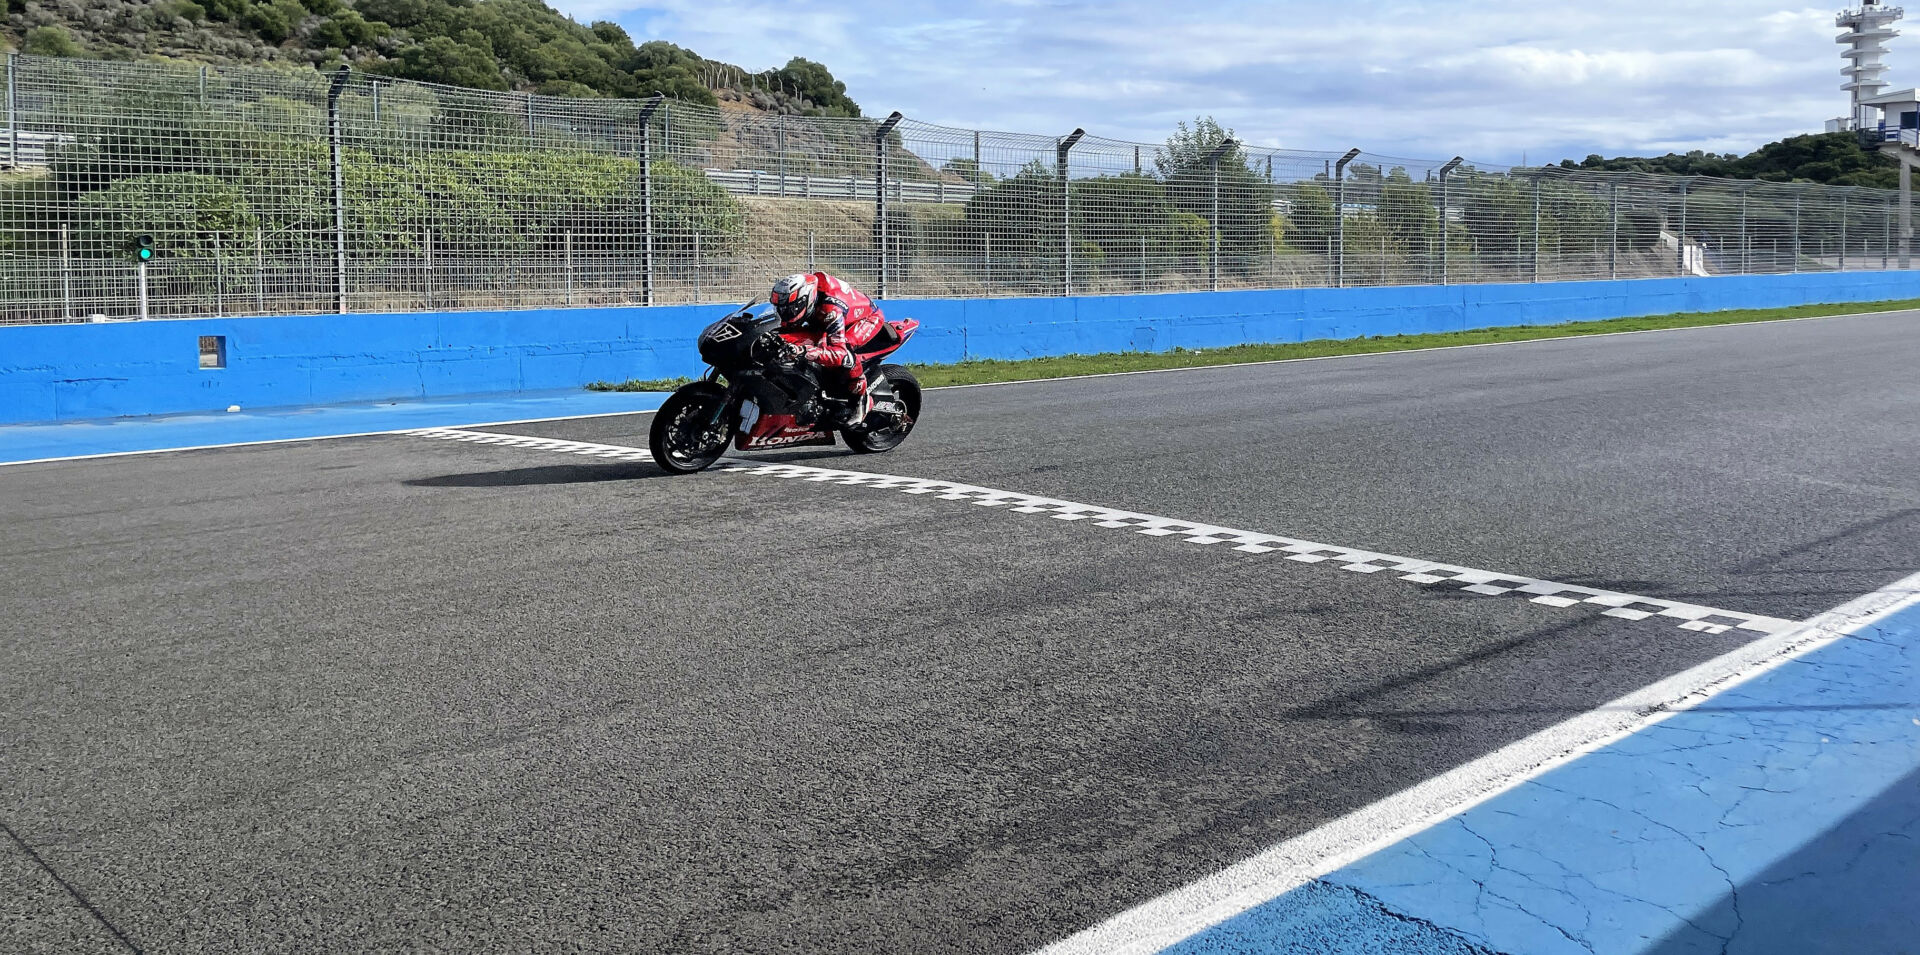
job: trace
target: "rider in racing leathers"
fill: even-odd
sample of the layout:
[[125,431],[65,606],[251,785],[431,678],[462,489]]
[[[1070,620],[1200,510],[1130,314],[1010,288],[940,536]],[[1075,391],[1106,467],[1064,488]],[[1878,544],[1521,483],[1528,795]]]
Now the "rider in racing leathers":
[[832,382],[835,375],[843,375],[851,400],[841,423],[845,428],[861,425],[870,406],[867,384],[856,349],[872,340],[884,325],[884,316],[869,297],[843,281],[823,272],[790,274],[774,283],[769,299],[781,322],[781,331],[800,358],[821,368],[823,380]]

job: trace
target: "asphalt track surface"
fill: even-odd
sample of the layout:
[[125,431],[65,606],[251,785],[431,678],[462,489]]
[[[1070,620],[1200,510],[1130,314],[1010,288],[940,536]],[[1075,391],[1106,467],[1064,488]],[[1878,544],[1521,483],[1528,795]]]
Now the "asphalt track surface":
[[[1712,634],[1440,588],[883,490],[733,473],[668,479],[650,465],[400,435],[0,467],[0,951],[1016,951],[1044,944],[1492,749],[1733,647],[1753,634]],[[1798,620],[1920,569],[1920,314],[1905,313],[929,392],[923,430],[889,456],[816,449],[755,457],[993,487]],[[647,415],[485,429],[644,447]]]

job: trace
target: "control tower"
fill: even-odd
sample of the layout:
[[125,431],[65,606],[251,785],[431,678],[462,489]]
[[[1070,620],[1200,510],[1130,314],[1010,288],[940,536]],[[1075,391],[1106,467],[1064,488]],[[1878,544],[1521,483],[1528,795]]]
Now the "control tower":
[[1878,0],[1864,0],[1859,7],[1843,10],[1836,17],[1836,27],[1846,30],[1835,41],[1847,47],[1842,54],[1848,64],[1841,72],[1848,80],[1841,88],[1851,94],[1852,107],[1842,129],[1872,129],[1878,120],[1877,110],[1863,102],[1881,94],[1888,85],[1884,79],[1887,69],[1883,59],[1888,51],[1886,42],[1899,35],[1891,26],[1905,14],[1902,8],[1882,5]]

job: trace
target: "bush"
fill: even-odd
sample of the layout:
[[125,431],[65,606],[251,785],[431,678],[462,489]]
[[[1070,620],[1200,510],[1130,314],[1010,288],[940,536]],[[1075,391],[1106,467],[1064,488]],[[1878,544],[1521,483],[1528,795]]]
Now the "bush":
[[257,0],[244,10],[240,17],[240,24],[253,30],[269,43],[280,44],[290,38],[307,15],[307,9],[297,0]]
[[22,52],[32,55],[56,57],[70,57],[80,55],[83,51],[79,44],[73,39],[63,27],[56,25],[49,25],[34,28],[26,33],[21,46]]
[[127,245],[136,235],[151,234],[162,254],[190,256],[212,255],[218,247],[230,254],[238,253],[240,236],[250,236],[258,223],[235,183],[197,173],[171,173],[118,179],[107,188],[84,195],[76,208],[76,240],[84,247],[113,250]]

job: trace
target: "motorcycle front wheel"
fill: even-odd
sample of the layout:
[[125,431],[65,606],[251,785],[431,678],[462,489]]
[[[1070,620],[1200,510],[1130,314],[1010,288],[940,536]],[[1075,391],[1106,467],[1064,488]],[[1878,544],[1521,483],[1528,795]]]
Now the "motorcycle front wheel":
[[727,399],[726,389],[710,382],[700,381],[683,386],[667,399],[656,413],[650,431],[649,449],[655,461],[662,469],[675,474],[695,473],[709,467],[725,452],[731,433],[730,423],[722,408]]

